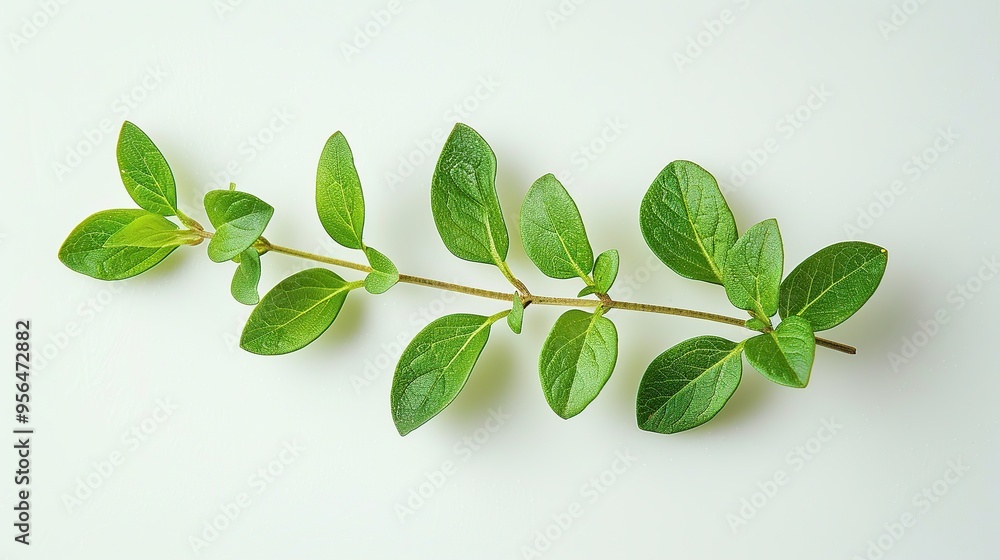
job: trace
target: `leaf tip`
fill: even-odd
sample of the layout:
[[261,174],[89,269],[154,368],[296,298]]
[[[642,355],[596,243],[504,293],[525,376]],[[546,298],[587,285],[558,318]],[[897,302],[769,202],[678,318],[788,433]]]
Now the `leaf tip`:
[[582,410],[573,411],[567,410],[558,410],[553,407],[552,409],[561,419],[567,420],[579,414]]
[[398,433],[402,437],[404,437],[413,431],[416,427],[405,425],[399,420],[395,416],[393,417],[395,427]]

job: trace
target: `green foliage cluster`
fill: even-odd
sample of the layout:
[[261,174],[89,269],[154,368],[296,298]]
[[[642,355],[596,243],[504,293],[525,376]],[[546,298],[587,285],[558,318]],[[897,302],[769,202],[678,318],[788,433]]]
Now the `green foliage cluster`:
[[[812,254],[785,276],[782,239],[776,219],[763,220],[740,235],[733,215],[713,175],[694,163],[674,160],[658,174],[640,204],[639,225],[649,248],[664,264],[685,278],[722,285],[731,304],[750,315],[744,326],[757,333],[740,342],[704,335],[675,344],[651,361],[640,382],[635,403],[638,427],[663,434],[687,430],[713,419],[737,389],[743,370],[743,354],[754,369],[779,385],[802,388],[808,384],[817,344],[816,332],[835,327],[857,312],[876,290],[887,264],[887,250],[864,242],[840,242]],[[616,308],[644,311],[643,305],[615,301],[608,295],[619,272],[619,253],[612,248],[595,255],[578,207],[554,174],[543,175],[530,186],[522,202],[518,224],[525,253],[543,274],[556,279],[578,279],[583,285],[576,299],[534,297],[506,264],[510,239],[495,187],[497,163],[494,152],[476,130],[458,123],[445,143],[435,168],[430,190],[431,208],[438,232],[447,249],[460,259],[497,267],[515,288],[509,307],[489,316],[461,313],[439,317],[420,331],[402,353],[393,378],[390,397],[392,417],[401,436],[413,431],[447,407],[467,383],[497,321],[504,318],[513,333],[521,334],[525,309],[533,303],[573,306],[557,319],[541,347],[538,369],[542,392],[551,410],[564,419],[580,414],[600,393],[614,371],[618,356],[618,331],[607,313]],[[339,131],[329,138],[320,154],[315,191],[317,215],[328,236],[345,248],[363,252],[369,265],[346,263],[367,275],[351,282],[326,268],[310,268],[286,277],[260,298],[261,255],[279,249],[262,236],[275,210],[266,202],[233,186],[205,194],[205,210],[215,232],[209,232],[177,207],[176,184],[165,157],[139,128],[126,121],[119,137],[117,156],[125,189],[139,208],[104,210],[89,216],[72,231],[58,252],[60,260],[73,270],[101,280],[122,280],[154,267],[178,247],[207,241],[211,261],[237,263],[230,290],[237,302],[254,306],[241,337],[241,347],[256,354],[275,355],[300,350],[331,327],[352,290],[383,295],[401,280],[452,290],[456,285],[401,275],[394,262],[364,242],[365,202],[351,147]],[[495,298],[494,292],[458,286],[467,293]],[[307,253],[285,249],[284,253],[331,262]],[[706,317],[698,312],[675,310],[676,314]]]

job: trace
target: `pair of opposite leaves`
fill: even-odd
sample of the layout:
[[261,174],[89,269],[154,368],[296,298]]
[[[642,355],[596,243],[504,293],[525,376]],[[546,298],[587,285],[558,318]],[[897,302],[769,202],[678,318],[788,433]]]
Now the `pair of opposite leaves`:
[[[502,271],[508,270],[505,260],[509,249],[508,233],[495,188],[496,158],[489,146],[472,128],[458,123],[448,138],[437,164],[431,184],[431,205],[436,227],[447,248],[458,258],[497,266]],[[505,316],[512,331],[520,334],[523,314],[522,294],[514,292],[512,310],[493,315],[453,314],[435,320],[417,335],[400,357],[391,392],[392,415],[397,428],[404,436],[444,409],[460,393],[486,344],[493,323]],[[562,279],[578,277],[585,283],[579,295],[606,294],[617,276],[619,260],[617,250],[608,250],[595,257],[578,210],[569,194],[551,173],[538,179],[529,189],[520,208],[521,243],[530,259],[546,276]],[[566,419],[579,413],[598,395],[612,373],[617,357],[617,332],[613,323],[603,316],[606,310],[599,307],[592,313],[579,310],[567,310],[556,322],[541,348],[538,371],[545,397],[552,410]]]

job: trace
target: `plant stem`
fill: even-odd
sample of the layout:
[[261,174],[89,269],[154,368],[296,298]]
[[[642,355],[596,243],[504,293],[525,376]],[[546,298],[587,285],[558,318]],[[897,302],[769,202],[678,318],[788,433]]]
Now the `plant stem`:
[[366,273],[371,272],[372,268],[367,265],[315,254],[273,244],[264,240],[263,246],[267,252],[273,252],[285,254],[301,258],[350,269]]
[[[735,326],[746,327],[744,319],[695,310],[642,303],[605,299],[570,298],[530,295],[532,304],[568,307],[596,307],[602,304],[605,308],[680,316],[701,319]],[[407,274],[399,274],[399,282],[425,286],[499,301],[512,302],[513,294],[468,286]],[[279,253],[367,273],[372,270],[371,266],[272,244],[262,238],[261,245],[266,251]],[[856,347],[817,337],[815,344],[848,354],[856,354]],[[526,295],[530,294],[527,290],[519,287],[519,291]]]

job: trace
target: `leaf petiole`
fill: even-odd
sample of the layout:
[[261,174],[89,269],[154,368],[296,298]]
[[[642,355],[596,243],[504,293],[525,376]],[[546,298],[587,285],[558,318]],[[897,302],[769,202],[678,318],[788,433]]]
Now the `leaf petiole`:
[[199,232],[203,232],[205,231],[203,227],[200,223],[186,215],[180,209],[175,209],[175,213],[177,217],[181,222],[185,226],[195,231]]
[[496,264],[504,276],[518,291],[520,293],[525,306],[526,306],[532,301],[532,295],[523,282],[514,276],[511,270],[505,261],[499,260]]

